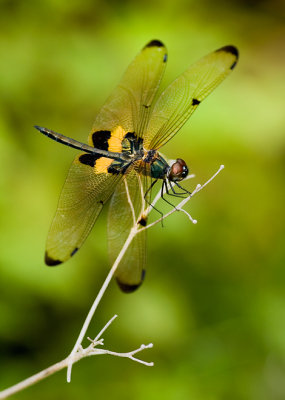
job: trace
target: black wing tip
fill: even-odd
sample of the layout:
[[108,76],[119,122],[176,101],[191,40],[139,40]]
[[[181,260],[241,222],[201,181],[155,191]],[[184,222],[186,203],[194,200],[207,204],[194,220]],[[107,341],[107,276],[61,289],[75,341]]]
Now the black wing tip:
[[51,266],[56,266],[62,263],[62,261],[54,259],[48,255],[47,251],[45,254],[45,261],[46,265]]
[[237,48],[235,46],[231,45],[227,45],[215,51],[218,52],[224,52],[229,53],[236,57],[236,59],[235,61],[230,68],[233,69],[235,66],[239,57],[239,52]]
[[233,70],[237,63],[239,56],[239,52],[237,48],[235,46],[231,45],[227,45],[215,51],[218,52],[224,52],[229,53],[236,57],[236,59],[232,64],[230,67],[231,70]]
[[116,281],[120,289],[125,293],[131,293],[138,289],[140,287],[144,280],[145,276],[145,270],[142,270],[141,281],[137,284],[128,284],[124,282],[119,280],[119,278],[116,278]]
[[237,57],[238,59],[239,55],[239,52],[237,48],[235,46],[231,45],[227,45],[222,47],[215,51],[218,52],[225,52],[230,53]]
[[145,48],[152,47],[165,47],[163,43],[159,40],[156,39],[152,40],[145,45]]
[[131,285],[124,283],[120,281],[116,278],[117,283],[120,289],[125,293],[131,293],[138,289],[141,286],[142,282],[138,283],[140,284]]

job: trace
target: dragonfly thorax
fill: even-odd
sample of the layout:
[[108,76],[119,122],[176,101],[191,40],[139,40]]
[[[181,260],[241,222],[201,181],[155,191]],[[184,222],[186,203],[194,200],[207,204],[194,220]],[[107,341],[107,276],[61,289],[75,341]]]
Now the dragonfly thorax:
[[150,166],[150,174],[152,178],[157,179],[163,179],[163,180],[167,177],[170,167],[165,159],[155,150],[151,150],[147,152],[146,153],[144,159],[143,158],[144,163],[148,163]]

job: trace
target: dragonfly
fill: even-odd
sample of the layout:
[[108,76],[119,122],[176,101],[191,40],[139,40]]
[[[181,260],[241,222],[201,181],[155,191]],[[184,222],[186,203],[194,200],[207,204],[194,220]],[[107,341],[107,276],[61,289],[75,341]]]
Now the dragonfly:
[[[159,149],[172,139],[200,104],[226,77],[236,66],[238,58],[238,49],[231,45],[225,46],[207,55],[192,65],[158,96],[158,91],[167,61],[167,51],[165,45],[159,40],[153,40],[145,45],[126,70],[119,83],[98,113],[88,138],[88,145],[43,127],[35,126],[41,133],[58,142],[81,151],[75,158],[70,168],[59,199],[58,206],[47,237],[45,263],[49,266],[56,266],[68,260],[78,251],[89,234],[105,204],[110,201],[108,215],[108,244],[111,263],[116,259],[133,225],[134,215],[137,226],[141,229],[147,225],[147,218],[140,216],[145,201],[151,204],[151,189],[158,181],[162,182],[161,189],[161,196],[182,196],[188,191],[181,188],[180,183],[188,174],[188,167],[184,160],[178,158],[171,164],[160,154]],[[130,293],[137,289],[144,281],[146,260],[146,229],[142,229],[132,241],[119,265],[115,274],[116,281],[123,292]],[[178,192],[177,187],[183,191]]]

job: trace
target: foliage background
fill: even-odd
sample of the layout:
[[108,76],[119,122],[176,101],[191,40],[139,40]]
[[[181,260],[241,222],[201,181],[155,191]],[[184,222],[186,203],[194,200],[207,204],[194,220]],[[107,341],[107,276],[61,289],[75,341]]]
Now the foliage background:
[[3,389],[64,358],[72,347],[88,309],[108,270],[106,239],[106,211],[102,215],[87,242],[76,257],[59,268],[46,268],[42,262],[46,235],[68,167],[76,152],[46,139],[33,129],[34,124],[45,126],[85,142],[96,112],[117,83],[125,68],[142,46],[151,39],[158,38],[165,42],[170,53],[164,84],[169,83],[191,63],[213,50],[227,44],[235,44],[240,50],[240,62],[231,76],[207,99],[182,130],[162,151],[170,158],[183,157],[197,177],[189,187],[208,178],[222,163],[227,167],[213,183],[192,200],[188,208],[199,223],[195,227],[183,215],[177,214],[168,219],[163,230],[160,225],[151,231],[148,246],[148,269],[145,284],[131,296],[121,293],[113,282],[104,298],[89,331],[93,337],[114,313],[120,316],[105,335],[106,348],[127,352],[143,343],[154,342],[154,348],[141,356],[156,363],[152,369],[125,360],[103,357],[91,358],[74,366],[72,384],[65,384],[65,370],[14,397],[20,399],[77,399],[81,398],[233,400],[254,399],[285,399],[285,312],[284,179],[285,159],[284,114],[285,20],[284,4],[276,0],[226,0],[129,1],[53,0],[34,1],[0,0],[0,6],[0,244],[0,385]]

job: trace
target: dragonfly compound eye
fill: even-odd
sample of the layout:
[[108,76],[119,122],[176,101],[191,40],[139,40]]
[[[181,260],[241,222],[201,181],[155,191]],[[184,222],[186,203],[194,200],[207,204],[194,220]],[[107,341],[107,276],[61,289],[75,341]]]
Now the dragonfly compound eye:
[[168,179],[171,181],[180,181],[184,179],[188,174],[188,168],[184,160],[180,159],[177,159],[175,163],[173,163],[171,167],[169,172]]

